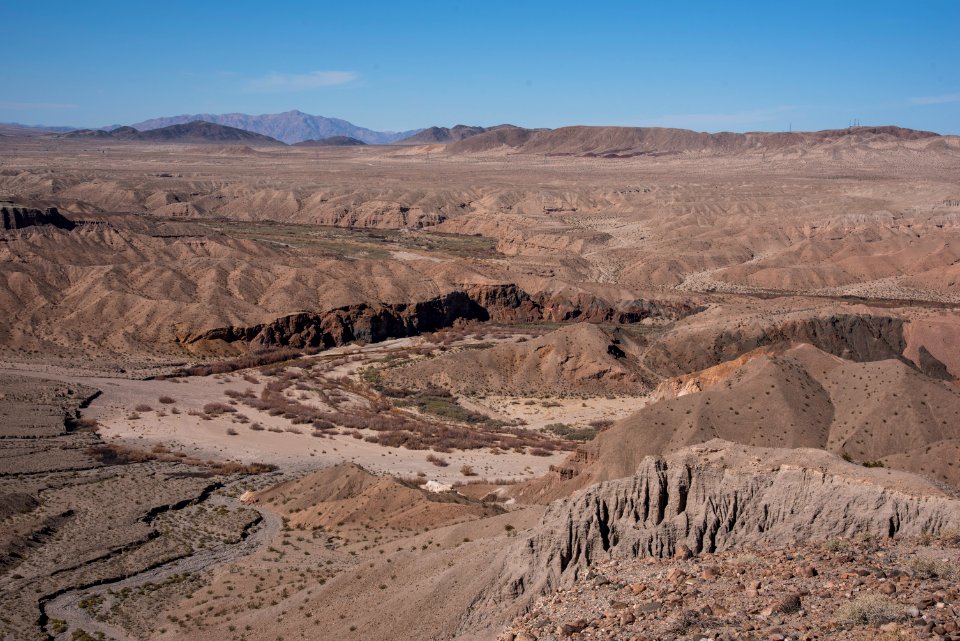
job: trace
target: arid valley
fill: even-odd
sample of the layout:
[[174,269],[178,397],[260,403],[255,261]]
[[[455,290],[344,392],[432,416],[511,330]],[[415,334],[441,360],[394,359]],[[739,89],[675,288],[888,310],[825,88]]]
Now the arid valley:
[[0,540],[0,639],[221,639],[234,641],[320,639],[646,639],[960,639],[960,138],[897,127],[862,127],[803,133],[707,134],[668,128],[584,127],[426,130],[399,144],[285,144],[228,125],[56,133],[21,127],[0,128]]

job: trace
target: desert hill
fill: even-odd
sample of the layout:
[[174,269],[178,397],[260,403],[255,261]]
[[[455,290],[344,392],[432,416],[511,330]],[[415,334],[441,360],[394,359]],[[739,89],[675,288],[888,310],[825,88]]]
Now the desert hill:
[[110,131],[85,129],[63,134],[63,138],[74,139],[119,140],[151,142],[171,142],[237,144],[244,143],[264,145],[277,145],[282,143],[266,136],[231,127],[203,121],[192,121],[188,123],[174,125],[146,131],[141,131],[131,127],[120,127]]
[[485,132],[485,128],[477,126],[457,125],[451,128],[434,126],[425,129],[411,136],[398,141],[394,144],[427,144],[446,143],[461,140]]
[[404,144],[409,145],[418,144],[444,144],[461,141],[483,133],[509,129],[518,129],[512,125],[504,124],[491,127],[457,125],[451,128],[434,126],[424,129],[409,137],[399,140],[394,144]]
[[321,526],[325,528],[375,526],[379,528],[400,529],[413,529],[432,528],[499,513],[500,509],[469,501],[453,492],[431,492],[387,476],[379,477],[356,465],[346,463],[308,474],[293,481],[283,483],[256,494],[256,501],[266,504],[275,504],[293,512],[289,519],[292,527],[312,529]]
[[292,146],[303,147],[341,146],[357,146],[368,144],[354,137],[338,135],[320,139],[311,139],[296,143]]
[[[884,149],[912,143],[921,148],[942,139],[939,134],[891,126],[871,127],[852,127],[847,129],[804,132],[703,133],[689,130],[653,127],[572,126],[549,130],[522,130],[496,135],[489,132],[477,134],[470,142],[448,147],[448,153],[475,153],[510,147],[519,153],[617,158],[651,155],[694,153],[724,154],[750,152],[782,152],[809,149],[854,150]],[[955,152],[957,145],[949,145]]]
[[276,114],[249,115],[240,113],[220,114],[199,114],[157,118],[133,124],[139,131],[147,131],[200,120],[261,134],[289,144],[315,139],[327,138],[333,136],[349,136],[370,144],[387,144],[414,134],[417,130],[404,131],[400,132],[376,131],[361,127],[341,119],[310,115],[300,111],[294,110]]
[[939,482],[960,485],[960,470],[955,463],[960,455],[960,389],[952,382],[934,380],[899,360],[856,362],[831,355],[805,343],[785,349],[762,348],[744,357],[661,385],[660,399],[613,426],[574,456],[568,469],[557,476],[568,489],[631,474],[645,456],[665,453],[716,438],[751,446],[822,449],[866,465],[883,466],[913,472]]
[[646,389],[636,367],[636,347],[611,335],[593,323],[576,323],[521,343],[506,343],[485,349],[472,349],[446,354],[434,359],[418,361],[406,366],[385,371],[384,376],[388,384],[443,387],[457,393],[516,394],[531,396],[578,394],[592,395],[614,393],[623,394],[638,393]]
[[471,153],[477,153],[500,149],[521,149],[523,145],[536,136],[541,131],[511,126],[503,126],[454,143],[447,147],[447,151],[452,154]]

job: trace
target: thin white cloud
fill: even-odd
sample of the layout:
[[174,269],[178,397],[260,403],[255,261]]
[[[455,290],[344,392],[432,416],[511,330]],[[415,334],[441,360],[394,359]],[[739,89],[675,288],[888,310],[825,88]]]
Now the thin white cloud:
[[315,71],[301,74],[290,74],[272,73],[260,78],[250,80],[247,84],[247,90],[255,92],[292,92],[305,91],[325,87],[344,85],[354,81],[359,77],[355,72],[347,71]]
[[779,119],[786,113],[796,110],[796,106],[779,106],[768,109],[723,113],[670,114],[644,120],[644,124],[652,126],[706,129],[712,129],[720,127],[736,126],[775,121]]
[[914,105],[935,105],[952,103],[956,103],[960,102],[960,93],[955,93],[953,94],[949,94],[937,96],[915,97],[910,99],[910,103]]
[[51,110],[74,109],[79,107],[75,104],[59,103],[33,102],[0,101],[0,108],[15,110]]

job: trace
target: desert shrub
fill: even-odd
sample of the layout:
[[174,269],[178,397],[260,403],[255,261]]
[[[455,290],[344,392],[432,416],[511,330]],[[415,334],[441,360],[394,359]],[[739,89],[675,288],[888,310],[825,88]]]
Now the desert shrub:
[[683,609],[670,620],[669,630],[674,633],[679,634],[684,634],[687,630],[700,624],[702,616],[698,611],[690,609]]
[[152,407],[146,404],[140,404],[136,405],[134,409],[135,409],[136,412],[148,412],[152,411]]
[[554,453],[546,449],[540,448],[533,448],[529,450],[529,454],[533,456],[545,457],[550,456]]
[[835,617],[841,623],[860,625],[880,625],[903,618],[904,614],[903,606],[889,598],[878,594],[868,594],[859,597],[841,606],[837,611]]
[[256,462],[245,464],[231,461],[217,464],[212,468],[215,473],[226,475],[239,474],[249,474],[251,475],[269,472],[276,470],[275,465]]
[[254,431],[262,431],[265,429],[259,422],[255,422],[250,425],[249,428],[250,429]]
[[947,580],[960,579],[960,567],[953,563],[945,559],[913,558],[909,564],[909,568],[913,575],[922,579],[943,579]]
[[823,543],[823,548],[829,552],[841,552],[846,551],[849,547],[849,543],[842,539],[834,538],[828,540]]
[[100,445],[87,448],[86,453],[104,465],[121,465],[131,463],[138,463],[153,460],[157,458],[155,454],[118,445]]
[[84,417],[76,418],[68,417],[65,422],[66,427],[68,431],[76,431],[87,432],[96,431],[99,426],[98,422],[92,418]]
[[218,416],[227,413],[234,413],[238,411],[235,408],[227,404],[216,402],[208,403],[203,406],[203,412],[210,416]]
[[460,469],[460,473],[464,476],[475,476],[478,474],[474,470],[472,466],[464,464]]
[[544,426],[545,430],[567,440],[583,442],[591,440],[596,437],[600,430],[594,427],[588,427],[578,428],[562,423],[554,423]]
[[177,401],[176,400],[170,396],[164,395],[158,398],[159,403],[164,404],[173,404]]
[[450,463],[445,459],[441,457],[432,454],[427,454],[426,460],[432,464],[438,467],[447,467]]
[[945,545],[954,546],[960,546],[960,529],[951,529],[944,529],[940,534],[940,539]]
[[229,435],[238,435],[238,432],[233,428],[231,427],[226,429],[226,434]]
[[206,365],[201,365],[185,368],[175,373],[176,376],[206,376],[227,373],[239,370],[270,365],[292,360],[300,356],[300,352],[287,348],[281,348],[257,352],[233,359]]

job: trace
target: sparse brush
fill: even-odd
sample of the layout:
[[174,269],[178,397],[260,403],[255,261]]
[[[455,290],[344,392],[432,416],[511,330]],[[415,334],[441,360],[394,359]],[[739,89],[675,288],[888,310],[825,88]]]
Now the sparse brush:
[[[178,376],[202,376],[217,375],[250,368],[268,365],[272,365],[297,358],[301,352],[287,348],[280,348],[256,353],[217,363],[186,368],[175,373]],[[258,382],[253,376],[248,382],[254,383]]]
[[686,631],[700,622],[701,616],[696,610],[684,609],[674,617],[669,628],[671,632],[681,634],[685,633]]
[[939,536],[939,540],[945,545],[955,547],[960,546],[960,529],[950,528],[942,531]]
[[173,404],[177,401],[175,399],[169,396],[165,395],[159,397],[158,401],[162,404]]
[[880,594],[868,594],[858,597],[850,602],[843,605],[837,610],[835,618],[838,622],[856,625],[880,625],[901,619],[905,616],[904,607],[891,599]]
[[849,549],[849,543],[843,539],[837,538],[827,540],[823,544],[823,548],[829,552],[842,552]]
[[923,579],[938,579],[951,580],[960,579],[960,568],[956,564],[944,559],[914,558],[909,562],[909,568],[914,576]]
[[148,412],[152,411],[152,407],[146,404],[140,404],[136,405],[134,409],[135,409],[136,412]]
[[203,406],[203,412],[210,416],[218,416],[227,413],[234,413],[238,411],[235,408],[227,404],[216,402],[208,403]]
[[441,457],[432,454],[427,454],[426,460],[432,464],[438,467],[447,467],[450,463],[445,459]]
[[470,477],[471,476],[475,476],[478,474],[474,470],[472,466],[464,464],[460,469],[460,473],[464,476]]

